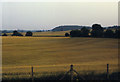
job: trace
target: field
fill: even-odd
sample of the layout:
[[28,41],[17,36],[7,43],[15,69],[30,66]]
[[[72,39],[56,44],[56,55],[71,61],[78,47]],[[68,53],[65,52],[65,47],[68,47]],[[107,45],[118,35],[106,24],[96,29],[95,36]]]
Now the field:
[[[61,37],[65,36],[65,34],[66,32],[69,33],[71,31],[56,31],[56,32],[49,31],[47,32],[33,32],[33,36],[35,37],[39,37],[37,36],[42,37]],[[14,33],[7,33],[8,36],[10,36]],[[26,32],[22,32],[21,35],[22,33],[25,37]]]
[[118,58],[118,41],[117,39],[99,38],[78,38],[60,37],[12,37],[8,36],[10,37],[2,37],[3,55],[3,67],[22,66],[29,66],[33,65],[34,66],[38,65],[42,66],[57,65],[63,65],[78,64],[82,65],[93,64],[106,64],[108,63],[113,64],[117,64]]
[[[75,69],[79,72],[81,73],[94,71],[100,73],[106,72],[106,64],[110,64],[110,73],[114,72],[112,71],[117,71],[118,67],[118,41],[117,39],[107,38],[87,38],[81,37],[77,38],[63,37],[16,37],[9,36],[5,37],[2,37],[2,67],[3,77],[5,78],[9,77],[7,76],[3,74],[20,73],[30,73],[31,71],[31,66],[35,67],[34,68],[34,72],[41,74],[45,74],[49,75],[51,73],[58,73],[62,72],[63,73],[69,70],[69,66],[72,64],[73,64]],[[40,35],[44,36],[49,35],[54,35],[52,32],[52,34],[49,32],[45,34],[44,33],[46,32],[42,32],[35,35],[41,36]],[[66,32],[58,32],[58,34],[59,36],[64,34]],[[31,77],[29,76],[20,76],[23,77]],[[10,77],[14,77],[10,75],[9,78]]]

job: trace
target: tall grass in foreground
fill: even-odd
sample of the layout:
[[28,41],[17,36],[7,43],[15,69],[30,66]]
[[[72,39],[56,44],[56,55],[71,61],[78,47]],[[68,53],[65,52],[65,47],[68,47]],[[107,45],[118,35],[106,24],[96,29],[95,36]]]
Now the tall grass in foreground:
[[[61,80],[59,79],[65,75],[65,73],[64,72],[60,72],[52,73],[52,72],[48,74],[46,73],[40,76],[36,76],[38,77],[34,76],[34,82],[39,82],[41,80]],[[84,77],[86,81],[87,80],[108,80],[106,77],[106,73],[96,74],[94,71],[92,72],[87,73],[87,72],[83,74],[80,74],[80,76]],[[19,74],[15,77],[9,78],[3,77],[3,82],[5,81],[8,82],[10,81],[13,82],[19,81],[18,82],[20,81],[21,82],[32,82],[31,77],[32,76],[26,77],[28,78],[22,77],[18,77],[21,75]],[[118,76],[120,73],[120,72],[114,72],[109,75],[109,80],[120,80],[118,77]],[[70,80],[70,74],[69,74],[65,76],[62,80]],[[82,79],[78,76],[76,75],[75,75],[74,76],[74,80],[78,81]],[[15,74],[9,74],[11,77],[12,75],[15,76]]]

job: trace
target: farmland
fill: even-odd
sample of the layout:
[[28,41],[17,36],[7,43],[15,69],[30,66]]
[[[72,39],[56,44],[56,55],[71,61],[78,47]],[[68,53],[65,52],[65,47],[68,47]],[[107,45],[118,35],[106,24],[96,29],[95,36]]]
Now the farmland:
[[[53,36],[57,37],[61,37],[60,36],[62,37],[66,35],[64,34],[67,32],[69,33],[70,31],[57,31],[55,32],[50,31],[46,32],[33,32],[33,36],[35,37],[39,37],[37,36],[42,37],[55,37]],[[7,33],[8,36],[10,36],[14,33]],[[20,33],[25,36],[26,33],[24,32]]]
[[[106,69],[106,64],[109,63],[115,69],[117,69],[118,59],[118,41],[117,39],[103,38],[81,38],[59,37],[15,37],[9,36],[7,37],[2,37],[2,54],[3,52],[2,59],[3,69],[3,73],[10,72],[26,72],[30,71],[30,67],[32,66],[36,66],[36,71],[39,69],[40,72],[53,72],[66,71],[69,69],[69,65],[72,64],[73,64],[76,66],[76,70],[80,71],[80,68],[84,70],[85,70],[84,66],[97,66],[95,67],[86,68],[87,71],[92,70],[102,70],[103,68]],[[12,68],[14,68],[18,69],[16,68],[24,68],[23,70],[16,70]],[[28,69],[25,70],[25,68],[28,68]],[[82,66],[83,64],[83,68]]]

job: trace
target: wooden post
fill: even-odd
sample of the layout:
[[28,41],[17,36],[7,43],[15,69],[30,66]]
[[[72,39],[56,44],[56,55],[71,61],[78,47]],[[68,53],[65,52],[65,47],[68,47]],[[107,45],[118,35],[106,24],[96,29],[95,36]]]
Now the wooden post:
[[73,65],[71,65],[70,68],[70,70],[71,82],[73,82]]
[[107,64],[107,79],[109,79],[109,64]]
[[34,82],[34,77],[33,66],[31,68],[31,74],[32,82]]
[[81,77],[77,71],[73,69],[73,65],[70,65],[70,69],[67,73],[66,71],[66,74],[59,80],[62,80],[65,76],[66,75],[69,73],[70,73],[70,75],[71,79],[70,77],[71,82],[73,82],[74,78],[73,80],[74,77],[73,72],[75,72],[82,80],[86,80],[82,77]]

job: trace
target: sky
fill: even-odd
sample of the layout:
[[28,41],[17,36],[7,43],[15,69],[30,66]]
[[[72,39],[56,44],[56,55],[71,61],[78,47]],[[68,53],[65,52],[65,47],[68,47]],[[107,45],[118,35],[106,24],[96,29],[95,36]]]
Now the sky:
[[16,29],[23,30],[48,30],[60,25],[78,25],[87,26],[91,26],[96,23],[100,24],[103,26],[107,26],[118,25],[118,2],[3,2],[2,5],[2,15],[0,14],[2,17],[2,24],[0,24],[0,28],[1,26],[3,30],[18,30]]

